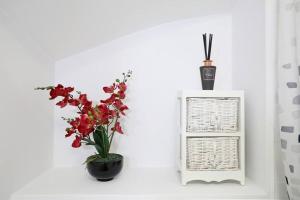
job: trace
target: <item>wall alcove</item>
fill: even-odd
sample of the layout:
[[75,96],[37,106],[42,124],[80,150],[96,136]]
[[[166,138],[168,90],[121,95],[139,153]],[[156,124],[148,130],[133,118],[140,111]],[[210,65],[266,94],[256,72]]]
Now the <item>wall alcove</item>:
[[[106,199],[203,199],[207,198],[218,199],[270,199],[274,197],[275,191],[273,148],[274,149],[273,132],[268,132],[270,124],[265,123],[268,113],[267,97],[268,77],[266,63],[266,16],[266,10],[265,1],[257,0],[247,1],[231,1],[231,10],[210,7],[211,12],[207,16],[178,20],[154,26],[118,38],[88,50],[56,61],[54,78],[55,82],[74,86],[79,90],[87,93],[95,101],[102,97],[101,87],[110,84],[113,78],[130,69],[134,72],[133,77],[129,84],[128,103],[130,110],[125,120],[125,135],[116,136],[113,150],[125,155],[125,167],[121,175],[114,181],[106,183],[99,183],[88,176],[82,164],[86,157],[93,153],[93,149],[86,148],[74,149],[70,147],[72,141],[64,138],[65,123],[60,120],[60,116],[66,116],[70,113],[68,109],[62,110],[55,108],[54,119],[53,167],[13,194],[12,200],[39,199],[96,199],[102,197]],[[178,121],[179,114],[178,109],[177,92],[182,89],[201,89],[199,70],[203,57],[202,40],[201,34],[205,32],[214,33],[213,60],[217,67],[217,73],[215,89],[220,90],[233,90],[237,89],[245,91],[246,116],[246,185],[242,186],[234,182],[214,183],[194,182],[184,187],[180,185],[179,175],[176,170],[176,162],[177,140],[179,136]]]

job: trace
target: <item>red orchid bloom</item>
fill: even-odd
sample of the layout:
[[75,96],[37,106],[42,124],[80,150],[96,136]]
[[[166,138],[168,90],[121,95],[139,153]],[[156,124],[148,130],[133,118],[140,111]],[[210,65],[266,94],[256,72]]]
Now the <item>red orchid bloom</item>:
[[66,89],[63,85],[59,84],[57,86],[51,89],[50,94],[50,99],[54,99],[59,96],[64,97],[68,96],[69,94],[70,93],[75,89],[71,87],[66,87]]
[[87,95],[85,94],[80,94],[79,99],[80,104],[84,106],[90,107],[92,104],[92,102],[87,99]]
[[86,114],[82,114],[84,115],[81,115],[79,126],[77,128],[79,133],[83,135],[83,136],[87,136],[90,133],[94,131],[94,121],[90,119],[88,115]]
[[121,134],[123,134],[123,132],[119,122],[116,122],[114,127],[110,129],[113,131],[115,131]]
[[108,124],[110,119],[113,117],[112,113],[106,104],[101,104],[97,106],[98,110],[98,113],[97,111],[96,117],[100,123],[101,124]]
[[125,105],[123,104],[121,100],[116,100],[113,105],[121,112],[121,114],[125,115],[125,112],[123,111],[130,109]]
[[104,87],[103,86],[103,91],[106,93],[113,93],[115,89],[115,82],[112,86],[106,87],[108,86]]
[[118,91],[118,97],[121,99],[125,99],[126,96],[124,91]]
[[127,85],[123,82],[121,82],[118,86],[119,90],[123,92],[125,92],[127,88]]
[[116,94],[112,94],[109,98],[105,100],[102,100],[99,102],[107,104],[111,104],[115,101],[116,97]]
[[65,98],[64,96],[64,99],[55,104],[57,105],[61,107],[61,108],[65,107],[68,103],[68,98],[70,97],[66,96]]
[[76,117],[78,118],[72,119],[74,120],[69,121],[69,123],[72,127],[73,129],[77,129],[80,123],[80,118]]
[[78,136],[76,136],[75,139],[72,144],[72,147],[77,148],[79,148],[81,145],[81,140],[82,138]]
[[91,101],[88,99],[87,94],[82,94],[81,92],[73,93],[74,89],[73,87],[65,87],[59,83],[57,86],[42,87],[36,88],[42,90],[50,90],[50,100],[55,99],[58,97],[63,97],[55,104],[61,108],[68,106],[66,105],[78,107],[77,116],[72,119],[63,118],[69,124],[69,128],[65,129],[65,138],[75,137],[72,143],[72,147],[78,148],[83,144],[90,145],[94,145],[99,155],[104,158],[108,155],[112,140],[108,139],[113,137],[114,133],[117,132],[123,135],[123,131],[120,122],[117,120],[122,116],[119,114],[125,115],[125,111],[129,108],[122,102],[126,97],[127,86],[126,83],[131,74],[131,70],[127,74],[123,73],[123,80],[117,79],[111,86],[107,86],[102,88],[105,93],[110,95],[109,97],[100,101],[97,105],[93,105]]
[[68,128],[66,129],[67,135],[66,133],[65,137],[69,137],[75,133],[76,131],[72,128]]
[[75,99],[70,99],[69,98],[68,103],[73,106],[78,106],[80,104],[79,100]]

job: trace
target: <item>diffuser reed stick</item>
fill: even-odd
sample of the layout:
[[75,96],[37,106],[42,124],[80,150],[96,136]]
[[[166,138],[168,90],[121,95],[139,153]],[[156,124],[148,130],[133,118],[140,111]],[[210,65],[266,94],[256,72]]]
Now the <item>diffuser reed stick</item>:
[[211,34],[209,34],[209,41],[208,54],[207,60],[210,60],[211,52],[212,43],[213,35]]
[[205,59],[207,60],[208,59],[207,50],[207,46],[206,39],[207,41],[206,37],[206,33],[202,35],[203,37],[204,50],[205,54]]

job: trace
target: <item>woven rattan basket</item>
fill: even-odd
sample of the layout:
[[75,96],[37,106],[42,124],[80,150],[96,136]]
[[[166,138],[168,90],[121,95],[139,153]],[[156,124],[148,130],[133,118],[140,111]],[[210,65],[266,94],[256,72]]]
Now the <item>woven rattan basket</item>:
[[239,98],[203,98],[191,97],[187,99],[187,132],[237,132],[239,127],[238,128],[239,122]]
[[187,170],[195,171],[206,170],[239,170],[239,137],[187,137],[187,160],[186,159]]

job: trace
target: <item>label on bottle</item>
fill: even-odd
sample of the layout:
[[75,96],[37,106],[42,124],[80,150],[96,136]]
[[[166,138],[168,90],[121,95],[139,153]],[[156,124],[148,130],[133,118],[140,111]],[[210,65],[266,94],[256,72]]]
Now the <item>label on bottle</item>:
[[203,68],[203,80],[214,80],[214,75],[215,77],[214,70],[213,68]]

